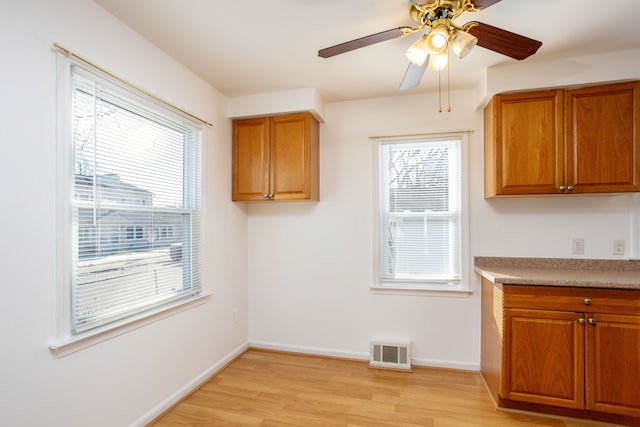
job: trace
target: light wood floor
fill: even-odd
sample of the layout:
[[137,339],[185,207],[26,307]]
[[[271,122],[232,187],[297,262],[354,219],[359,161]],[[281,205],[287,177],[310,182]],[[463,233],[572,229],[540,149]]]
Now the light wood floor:
[[153,423],[153,427],[178,426],[337,426],[356,427],[363,426],[480,427],[514,427],[537,426],[562,427],[602,426],[606,424],[565,418],[558,418],[495,410],[479,373],[415,367],[411,373],[373,369],[363,362],[250,349],[189,396]]

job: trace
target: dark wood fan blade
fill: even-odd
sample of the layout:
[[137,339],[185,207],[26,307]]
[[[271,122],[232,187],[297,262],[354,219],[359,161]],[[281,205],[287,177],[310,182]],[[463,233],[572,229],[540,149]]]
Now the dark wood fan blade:
[[500,0],[473,0],[474,5],[479,8],[486,8],[496,3],[502,1]]
[[477,45],[502,54],[518,60],[524,59],[534,54],[541,46],[542,42],[495,27],[487,24],[477,23],[478,25],[472,27],[467,31],[478,39]]
[[318,51],[318,57],[326,58],[354,50],[384,41],[400,37],[404,35],[403,31],[404,27],[397,28],[381,32],[360,38],[333,46]]
[[426,59],[422,66],[418,66],[411,62],[410,62],[408,67],[405,73],[402,81],[400,85],[400,90],[406,90],[411,89],[418,86],[424,74],[428,64],[428,58]]

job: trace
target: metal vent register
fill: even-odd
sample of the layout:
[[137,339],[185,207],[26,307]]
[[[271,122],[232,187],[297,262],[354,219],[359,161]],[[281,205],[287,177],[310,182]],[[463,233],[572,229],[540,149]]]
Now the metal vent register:
[[398,341],[393,342],[387,341],[373,340],[375,341],[371,341],[370,352],[370,367],[395,369],[411,371],[410,342]]

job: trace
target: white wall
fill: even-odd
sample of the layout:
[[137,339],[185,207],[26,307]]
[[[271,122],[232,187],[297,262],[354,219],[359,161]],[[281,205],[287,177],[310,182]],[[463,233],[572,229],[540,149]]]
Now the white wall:
[[[3,426],[112,426],[140,425],[243,348],[247,342],[247,231],[246,208],[230,202],[230,123],[226,116],[226,99],[208,85],[119,22],[90,0],[22,0],[1,2],[0,11],[0,50],[3,56],[0,71],[0,179],[2,197],[0,255],[0,282],[3,288],[0,303],[0,411]],[[55,201],[56,121],[54,52],[50,47],[54,41],[127,80],[215,124],[206,133],[206,203],[207,261],[204,286],[215,294],[205,304],[59,359],[47,348],[53,337],[55,281]],[[238,323],[232,322],[232,310],[238,307],[240,315]]]
[[278,204],[252,205],[249,209],[249,344],[263,347],[367,359],[369,337],[375,336],[411,338],[414,363],[470,369],[479,369],[480,280],[476,272],[470,275],[472,295],[461,298],[433,296],[379,295],[369,289],[372,279],[372,142],[370,136],[422,133],[474,129],[469,145],[470,233],[470,266],[474,256],[574,257],[570,252],[572,236],[585,238],[585,258],[612,258],[613,239],[626,239],[629,254],[631,196],[521,198],[485,200],[483,196],[483,133],[482,112],[475,109],[477,91],[452,93],[452,113],[437,113],[437,94],[335,103],[326,105],[326,122],[321,125],[321,201],[317,204]]
[[[482,131],[481,114],[474,109],[474,98],[470,92],[452,93],[452,113],[437,113],[437,95],[420,95],[327,104],[326,122],[322,124],[320,149],[321,201],[317,204],[282,204],[252,205],[249,210],[249,248],[250,344],[260,346],[330,354],[358,358],[367,358],[369,338],[373,336],[408,338],[412,339],[414,363],[475,369],[479,361],[478,296],[449,297],[377,294],[368,289],[372,282],[372,239],[373,143],[368,137],[377,136],[475,129],[469,140],[476,173],[481,157]],[[474,191],[479,191],[482,184],[474,183]]]

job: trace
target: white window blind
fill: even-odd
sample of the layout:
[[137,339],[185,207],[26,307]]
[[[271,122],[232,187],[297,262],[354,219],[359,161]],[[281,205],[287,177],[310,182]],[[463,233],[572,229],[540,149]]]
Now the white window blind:
[[201,171],[202,131],[193,121],[94,71],[74,64],[71,68],[71,136],[70,187],[71,257],[70,290],[71,332],[75,334],[139,314],[197,294],[202,290],[202,195]]
[[462,155],[460,137],[450,136],[445,138],[403,138],[381,141],[379,145],[379,184],[378,255],[378,276],[381,286],[417,288],[425,287],[456,288],[461,287],[462,265]]

